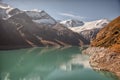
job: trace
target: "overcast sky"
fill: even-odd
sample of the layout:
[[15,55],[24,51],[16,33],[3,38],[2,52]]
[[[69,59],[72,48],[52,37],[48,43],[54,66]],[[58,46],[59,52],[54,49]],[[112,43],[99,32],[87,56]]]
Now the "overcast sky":
[[88,21],[104,18],[112,19],[120,15],[120,0],[3,0],[3,2],[7,3],[13,6],[14,7],[16,7],[20,9],[25,10],[37,9],[44,10],[54,18],[58,20],[71,19],[69,18],[83,20]]

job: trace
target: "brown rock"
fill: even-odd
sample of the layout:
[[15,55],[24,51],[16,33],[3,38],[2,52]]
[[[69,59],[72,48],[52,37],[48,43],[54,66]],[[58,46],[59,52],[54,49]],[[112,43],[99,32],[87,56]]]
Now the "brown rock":
[[120,54],[113,52],[109,51],[111,50],[105,49],[100,52],[98,52],[100,50],[95,51],[97,52],[99,53],[94,53],[90,58],[90,62],[89,60],[91,67],[92,65],[93,69],[101,70],[105,71],[109,71],[115,73],[119,78],[120,76]]
[[90,57],[90,62],[91,66],[95,69],[109,71],[115,73],[119,78],[120,76],[120,15],[119,17],[110,22],[108,25],[101,30],[100,31],[97,35],[95,39],[92,41],[91,46],[94,47],[98,47],[105,48],[101,51],[98,49],[97,49],[91,53],[95,53]]
[[95,39],[92,41],[91,46],[98,47],[105,47],[109,48],[113,51],[118,52],[120,52],[119,48],[120,50],[120,15],[119,17],[115,19],[111,22],[105,27],[101,30],[100,31],[97,35]]

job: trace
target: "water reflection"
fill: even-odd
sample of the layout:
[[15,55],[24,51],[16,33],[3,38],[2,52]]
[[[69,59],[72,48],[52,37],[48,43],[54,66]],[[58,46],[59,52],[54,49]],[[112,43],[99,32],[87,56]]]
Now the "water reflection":
[[73,54],[75,55],[71,55],[71,58],[67,63],[60,65],[60,68],[67,71],[77,70],[87,68],[91,68],[89,64],[88,57],[89,56],[78,54]]
[[81,54],[81,49],[78,47],[71,47],[69,48],[35,48],[18,50],[8,51],[0,51],[0,80],[116,80],[116,79],[108,77],[106,77],[92,70],[90,66],[89,67],[88,56],[84,55]]

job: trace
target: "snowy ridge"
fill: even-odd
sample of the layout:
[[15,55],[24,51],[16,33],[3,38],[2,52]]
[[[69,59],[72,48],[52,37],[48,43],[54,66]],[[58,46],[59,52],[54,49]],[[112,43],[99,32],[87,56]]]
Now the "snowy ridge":
[[14,8],[7,4],[0,2],[0,18],[6,19],[12,16],[11,15],[7,13],[10,11],[13,9],[14,9]]
[[50,15],[45,12],[46,11],[34,9],[30,11],[24,10],[26,11],[19,10],[18,8],[14,8],[10,6],[7,4],[0,2],[0,18],[4,19],[8,19],[9,18],[12,16],[13,16],[22,12],[24,12],[34,21],[32,22],[38,23],[44,26],[52,26],[56,24],[57,23],[55,19],[53,19]]
[[7,9],[11,8],[11,6],[7,4],[0,2],[0,8]]
[[56,24],[56,20],[54,19],[44,11],[43,10],[39,10],[35,9],[30,11],[25,11],[27,15],[31,18],[32,18],[33,21],[37,23],[41,24],[45,25],[43,24],[48,24],[52,25]]
[[67,27],[73,27],[80,26],[84,25],[84,22],[78,20],[74,20],[70,19],[69,20],[61,21],[60,24],[62,24]]
[[109,23],[109,20],[107,19],[102,19],[100,20],[93,21],[89,22],[84,22],[86,23],[82,26],[76,27],[70,27],[68,28],[72,30],[72,31],[80,33],[81,31],[94,29],[97,28],[102,28]]

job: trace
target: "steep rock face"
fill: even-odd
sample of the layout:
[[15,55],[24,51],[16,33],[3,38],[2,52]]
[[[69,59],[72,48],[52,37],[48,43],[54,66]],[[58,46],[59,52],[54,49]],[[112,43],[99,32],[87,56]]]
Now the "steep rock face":
[[[115,73],[119,78],[120,76],[120,63],[119,65],[120,61],[120,15],[119,17],[115,19],[112,21],[101,30],[100,31],[97,35],[95,39],[92,41],[91,46],[93,47],[97,47],[102,48],[102,51],[98,51],[101,50],[96,48],[90,53],[94,53],[90,58],[90,62],[91,66],[95,69],[109,71]],[[85,52],[88,53],[89,49],[88,51]]]
[[11,23],[10,23],[7,21],[0,19],[0,50],[7,49],[11,49],[18,48],[23,47],[21,48],[30,47],[30,46],[24,39],[20,34],[17,29],[17,27],[20,27],[15,25]]
[[13,24],[17,26],[18,26],[17,29],[20,34],[25,40],[26,42],[27,40],[27,43],[31,44],[33,46],[38,46],[36,45],[40,46],[41,45],[42,47],[42,43],[34,36],[34,34],[39,32],[39,28],[38,27],[31,19],[25,12],[21,13],[20,13],[13,16],[6,20]]

